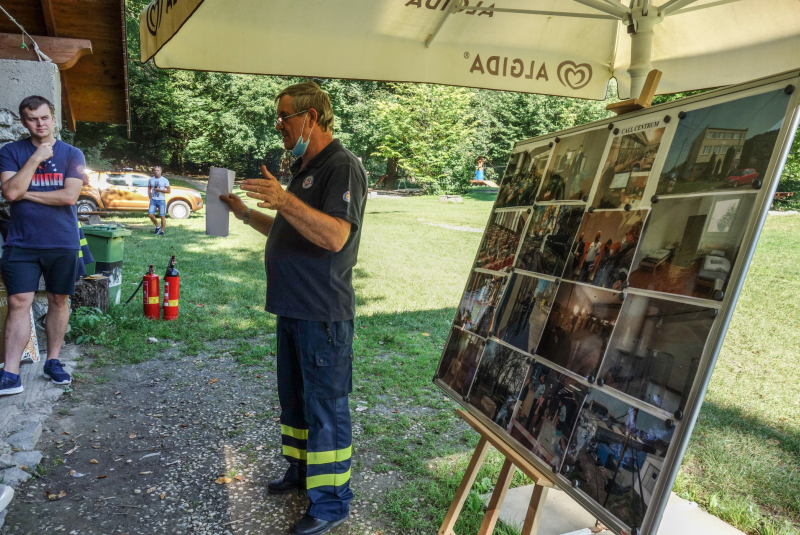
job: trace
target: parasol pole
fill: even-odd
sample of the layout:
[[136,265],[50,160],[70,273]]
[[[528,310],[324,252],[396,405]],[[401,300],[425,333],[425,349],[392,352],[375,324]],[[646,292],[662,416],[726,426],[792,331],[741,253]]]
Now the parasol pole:
[[636,98],[641,92],[648,74],[653,68],[651,62],[654,27],[664,20],[664,15],[655,9],[649,9],[646,13],[642,12],[646,6],[639,6],[632,9],[631,16],[632,24],[628,27],[628,31],[631,35],[631,62],[627,71],[631,79],[630,98]]

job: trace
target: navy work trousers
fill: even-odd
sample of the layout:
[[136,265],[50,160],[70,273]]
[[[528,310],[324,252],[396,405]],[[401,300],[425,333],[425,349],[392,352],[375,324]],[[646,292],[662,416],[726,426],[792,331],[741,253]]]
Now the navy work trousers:
[[353,320],[327,323],[294,319],[280,316],[277,319],[277,375],[281,414],[282,451],[286,460],[307,475],[307,492],[311,504],[308,514],[316,518],[331,521],[339,520],[349,515],[349,503],[354,495],[349,487],[352,447],[352,431],[348,395],[352,390],[352,346],[354,329]]

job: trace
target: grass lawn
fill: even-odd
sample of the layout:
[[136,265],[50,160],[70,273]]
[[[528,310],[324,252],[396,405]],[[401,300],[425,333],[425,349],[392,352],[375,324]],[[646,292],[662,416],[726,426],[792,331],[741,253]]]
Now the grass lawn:
[[[355,282],[358,304],[355,377],[352,404],[413,408],[396,416],[387,411],[354,413],[365,429],[360,447],[380,452],[386,463],[372,469],[400,472],[406,485],[385,497],[381,510],[404,533],[433,533],[439,526],[478,437],[453,417],[452,404],[430,383],[482,233],[464,229],[483,229],[494,199],[491,193],[476,192],[465,197],[464,204],[441,204],[433,197],[368,200]],[[800,327],[800,215],[769,218],[675,490],[744,531],[755,534],[786,534],[800,531],[800,403],[796,386],[800,380],[795,339]],[[185,221],[168,220],[167,235],[156,237],[145,215],[121,215],[114,218],[134,231],[125,243],[123,295],[126,300],[151,262],[162,277],[170,255],[175,253],[181,277],[180,319],[174,322],[151,322],[142,318],[140,298],[112,310],[106,330],[107,342],[94,348],[94,364],[136,362],[154,357],[177,341],[188,355],[201,349],[215,339],[252,339],[274,331],[274,317],[264,312],[265,280],[263,265],[264,237],[232,218],[229,238],[206,237],[202,212]],[[239,343],[233,353],[243,367],[274,368],[273,345]],[[476,533],[483,513],[477,497],[472,494],[455,532]],[[488,490],[502,463],[498,455],[490,455],[476,482],[476,491]],[[501,525],[496,533],[514,533],[513,529]],[[514,485],[526,483],[524,476],[516,474]],[[147,344],[150,335],[160,339],[159,344]]]

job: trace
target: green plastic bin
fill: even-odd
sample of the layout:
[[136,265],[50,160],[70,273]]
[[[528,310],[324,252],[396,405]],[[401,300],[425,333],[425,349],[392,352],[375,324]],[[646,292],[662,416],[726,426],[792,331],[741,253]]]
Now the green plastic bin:
[[82,228],[86,237],[90,251],[94,259],[92,263],[86,265],[87,275],[109,272],[109,301],[113,304],[119,304],[121,298],[123,254],[124,238],[131,235],[131,231],[121,226],[111,225],[83,225]]

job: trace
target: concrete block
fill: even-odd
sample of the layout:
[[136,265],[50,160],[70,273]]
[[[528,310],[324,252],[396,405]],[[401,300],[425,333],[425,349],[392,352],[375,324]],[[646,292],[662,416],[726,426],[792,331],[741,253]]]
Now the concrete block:
[[2,470],[13,467],[17,465],[13,456],[9,454],[0,455],[0,470]]
[[19,431],[12,435],[6,438],[6,442],[13,448],[17,448],[24,451],[29,451],[34,449],[42,433],[42,424],[38,421],[30,421]]
[[44,455],[39,451],[24,451],[22,452],[18,452],[13,455],[13,460],[16,466],[21,467],[27,467],[28,470],[32,470],[39,465]]
[[0,471],[0,482],[11,487],[16,487],[30,479],[33,476],[17,467],[13,467]]
[[[563,491],[554,488],[549,490],[545,505],[544,511],[539,528],[538,535],[558,535],[593,527],[596,519]],[[533,489],[533,484],[508,490],[507,494],[500,513],[500,520],[512,527],[521,528],[525,520]],[[491,494],[482,495],[483,502],[487,504]]]
[[[61,107],[61,84],[58,69],[55,63],[20,60],[0,60],[0,80],[3,80],[3,89],[0,93],[0,145],[26,136],[27,132],[18,121],[19,117],[18,110],[20,102],[25,98],[32,95],[39,95],[51,101],[55,107],[55,116],[58,120],[56,124],[60,125],[62,116]],[[57,126],[56,131],[57,138],[59,129]]]
[[685,500],[675,494],[671,493],[658,530],[658,535],[682,535],[694,533],[701,533],[705,535],[744,535],[741,531],[703,510],[696,503]]
[[51,402],[55,402],[60,398],[64,391],[59,388],[46,388],[42,393],[43,398],[47,401]]

